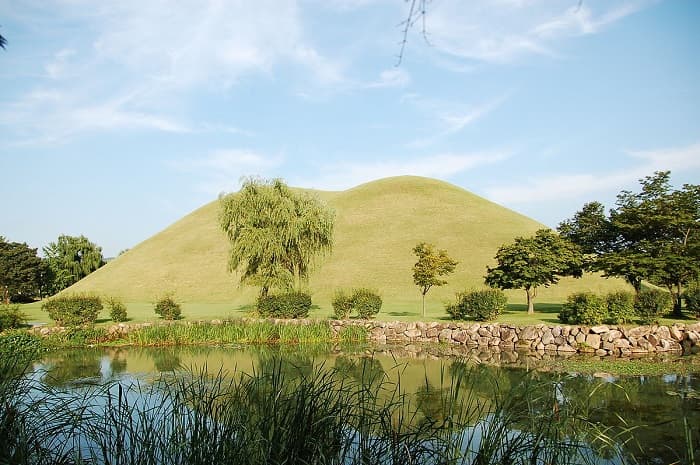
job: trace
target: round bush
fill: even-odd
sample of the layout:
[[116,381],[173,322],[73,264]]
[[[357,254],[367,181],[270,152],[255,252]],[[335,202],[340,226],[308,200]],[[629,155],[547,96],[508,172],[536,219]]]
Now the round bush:
[[338,319],[347,319],[353,311],[353,304],[351,296],[341,289],[336,291],[332,302],[332,306],[334,311],[334,316]]
[[606,297],[608,315],[604,321],[609,324],[621,324],[633,322],[636,319],[637,315],[634,308],[634,294],[626,291],[610,292]]
[[54,320],[58,326],[76,326],[94,324],[99,313],[103,308],[102,302],[99,296],[84,294],[77,294],[51,298],[42,304],[42,309],[48,312],[50,318]]
[[666,313],[671,309],[672,302],[670,294],[665,291],[657,289],[646,289],[639,292],[635,298],[634,308],[642,323],[647,324],[657,323],[660,317]]
[[10,329],[16,329],[26,324],[26,314],[20,310],[20,305],[14,305],[0,304],[0,331],[4,331]]
[[695,314],[700,319],[700,285],[697,285],[687,288],[683,295],[684,301],[685,299],[686,310]]
[[168,320],[176,320],[181,318],[181,308],[180,304],[176,302],[172,296],[164,296],[157,301],[154,306],[154,310],[156,314],[160,315],[163,319]]
[[110,309],[110,317],[113,322],[123,322],[127,320],[127,311],[126,307],[122,301],[113,297],[108,300],[108,306]]
[[351,299],[353,309],[357,311],[358,317],[362,319],[371,319],[379,312],[383,303],[381,298],[377,291],[365,288],[358,288],[353,291]]
[[281,294],[262,296],[258,298],[256,308],[261,317],[284,318],[304,318],[308,316],[312,303],[310,294],[303,292],[294,291]]
[[567,324],[572,324],[595,325],[603,323],[608,316],[608,307],[605,299],[593,293],[575,293],[567,297],[567,302],[563,305],[558,317],[561,322]]
[[473,319],[479,321],[487,321],[495,319],[505,310],[507,303],[507,298],[505,294],[501,289],[484,289],[461,292],[456,295],[456,302],[446,306],[446,311],[451,315],[453,319]]

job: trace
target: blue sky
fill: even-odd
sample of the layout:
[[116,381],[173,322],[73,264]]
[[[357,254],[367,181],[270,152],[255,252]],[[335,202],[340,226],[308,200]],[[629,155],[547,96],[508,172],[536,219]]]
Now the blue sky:
[[514,0],[434,0],[427,5],[427,43],[416,28],[410,34],[402,63],[396,67],[401,29],[409,5],[402,0],[208,0],[184,1],[0,0],[0,33],[8,40],[7,51],[0,50],[0,235],[41,248],[61,234],[86,235],[111,256],[142,241],[223,192],[237,190],[241,176],[283,177],[290,185],[337,190],[387,176],[413,174],[446,180],[552,226],[573,215],[586,201],[599,200],[611,207],[620,189],[637,190],[638,179],[659,170],[671,170],[674,184],[700,183],[700,2],[693,0]]

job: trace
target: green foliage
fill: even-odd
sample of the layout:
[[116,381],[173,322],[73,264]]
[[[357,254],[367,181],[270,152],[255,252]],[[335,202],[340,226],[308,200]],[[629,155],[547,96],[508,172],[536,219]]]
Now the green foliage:
[[593,293],[582,292],[584,293],[576,293],[569,296],[566,303],[562,306],[562,310],[558,316],[559,320],[563,323],[568,324],[596,325],[603,323],[608,316],[608,307],[605,299]]
[[103,308],[102,302],[99,296],[87,294],[75,294],[56,297],[49,299],[42,304],[42,310],[47,311],[50,318],[54,320],[58,326],[76,326],[94,324],[99,313]]
[[451,303],[446,306],[447,313],[451,315],[452,318],[461,320],[472,319],[479,321],[489,321],[495,319],[505,310],[507,303],[507,298],[504,292],[499,289],[480,289],[457,293],[455,302]]
[[337,290],[332,303],[334,310],[334,316],[339,319],[348,319],[354,311],[357,317],[363,319],[371,319],[379,312],[383,303],[382,298],[376,290],[364,288],[356,288],[350,294],[343,290]]
[[329,253],[333,242],[334,212],[315,198],[305,193],[291,190],[283,181],[276,179],[267,181],[249,178],[244,181],[240,191],[221,198],[220,226],[227,235],[231,245],[229,260],[229,271],[241,271],[241,282],[261,286],[261,295],[265,296],[269,289],[299,289],[302,283],[307,281],[314,259]]
[[418,257],[418,261],[414,264],[413,271],[413,278],[414,282],[420,289],[422,296],[423,315],[425,316],[425,296],[433,286],[441,286],[447,284],[446,280],[439,277],[453,273],[458,262],[447,256],[447,251],[442,249],[436,250],[434,245],[429,243],[421,242],[414,247],[413,252]]
[[303,318],[307,317],[312,304],[312,302],[310,294],[303,292],[294,291],[281,294],[274,294],[258,297],[256,310],[262,317],[283,318]]
[[124,303],[119,299],[114,297],[110,297],[107,301],[107,305],[110,311],[110,317],[113,322],[123,322],[127,320],[127,309]]
[[37,249],[32,249],[26,243],[8,242],[0,235],[0,299],[6,304],[21,301],[29,301],[41,294],[40,289],[41,266],[42,262],[37,255]]
[[5,361],[14,361],[19,363],[33,359],[40,353],[42,346],[41,337],[33,335],[26,331],[18,330],[5,332],[0,335],[0,360]]
[[353,306],[352,295],[346,293],[346,290],[340,289],[336,290],[332,303],[335,318],[342,320],[349,317],[353,310]]
[[556,284],[561,276],[568,276],[581,277],[583,269],[583,256],[579,247],[564,239],[549,229],[539,229],[533,237],[517,237],[512,244],[507,244],[500,247],[496,255],[498,266],[494,268],[488,267],[485,283],[492,287],[502,289],[525,289],[527,296],[529,314],[534,312],[533,300],[536,295],[536,289],[540,286],[548,287],[552,284]]
[[0,331],[4,331],[10,329],[16,329],[26,324],[27,319],[26,314],[22,312],[19,305],[0,304]]
[[354,289],[351,297],[352,307],[357,312],[357,316],[362,319],[371,319],[380,311],[382,304],[382,298],[376,291],[365,288],[357,288],[359,289]]
[[90,241],[85,236],[73,237],[75,236],[60,235],[56,242],[51,243],[43,249],[49,267],[53,276],[52,293],[58,292],[70,286],[105,264],[101,248]]
[[671,297],[669,293],[658,289],[643,289],[635,296],[634,308],[642,323],[647,324],[658,323],[659,318],[671,309],[672,301]]
[[603,205],[596,202],[587,204],[571,219],[560,224],[559,229],[563,236],[582,246],[585,252],[590,254],[587,265],[589,269],[603,271],[606,276],[624,277],[639,293],[643,280],[647,280],[657,285],[666,287],[673,298],[674,314],[681,316],[681,298],[684,286],[697,279],[700,274],[700,185],[685,184],[680,190],[672,190],[670,183],[670,171],[663,171],[641,179],[641,192],[622,191],[617,197],[616,206],[606,217]]
[[165,295],[157,300],[154,306],[154,310],[156,314],[160,315],[163,319],[168,320],[176,320],[181,318],[181,305],[176,301],[172,295]]
[[694,313],[696,316],[700,317],[700,285],[695,285],[686,289],[683,295],[685,302],[687,310]]
[[634,299],[635,297],[633,293],[624,291],[620,291],[616,292],[613,292],[606,295],[607,311],[608,314],[605,323],[612,324],[620,324],[631,323],[636,319],[637,315],[634,308]]

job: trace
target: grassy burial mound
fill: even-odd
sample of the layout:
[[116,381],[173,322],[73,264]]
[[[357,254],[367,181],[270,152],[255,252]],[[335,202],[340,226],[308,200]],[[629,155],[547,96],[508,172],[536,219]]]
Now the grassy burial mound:
[[[497,248],[517,236],[529,236],[544,225],[448,183],[420,177],[402,176],[375,181],[341,192],[314,192],[336,210],[335,244],[331,255],[316,266],[309,282],[315,303],[330,311],[330,302],[336,289],[362,286],[379,289],[386,307],[419,306],[420,294],[412,279],[412,267],[416,260],[411,250],[418,242],[425,241],[447,250],[459,263],[454,274],[448,276],[449,285],[429,291],[428,300],[435,306],[453,298],[455,291],[482,286],[487,265],[493,265]],[[238,285],[239,277],[227,272],[228,242],[218,223],[219,202],[214,201],[193,212],[159,233],[136,246],[70,288],[68,292],[94,292],[120,297],[129,302],[149,302],[166,292],[174,292],[179,301],[192,303],[228,303],[236,307],[253,303],[257,289]],[[563,279],[558,286],[541,290],[536,302],[563,302],[569,293],[585,290],[604,292],[622,286],[620,281],[588,276],[581,280]],[[512,302],[524,302],[524,291],[511,291]]]

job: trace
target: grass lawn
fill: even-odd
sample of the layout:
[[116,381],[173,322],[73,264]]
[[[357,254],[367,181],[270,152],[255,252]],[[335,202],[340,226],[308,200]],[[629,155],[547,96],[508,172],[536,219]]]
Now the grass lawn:
[[[439,302],[426,302],[426,316],[423,318],[420,301],[386,302],[375,319],[382,321],[451,321],[445,310],[444,304]],[[557,316],[561,308],[561,303],[535,303],[535,314],[528,316],[526,304],[513,303],[508,305],[507,310],[496,320],[500,323],[521,326],[544,324],[552,326],[560,324]],[[225,303],[183,303],[182,314],[185,321],[221,319],[232,319],[250,316],[253,304],[241,305]],[[153,304],[149,302],[127,302],[128,322],[137,323],[158,321],[160,317],[154,313]],[[22,306],[22,310],[27,314],[29,323],[52,323],[46,312],[42,310],[40,301]],[[333,311],[330,305],[313,306],[311,311],[310,318],[327,319],[332,317]],[[693,315],[683,319],[663,318],[660,322],[666,325],[677,323],[693,323],[698,321]],[[108,309],[104,309],[98,317],[98,324],[111,324]]]

